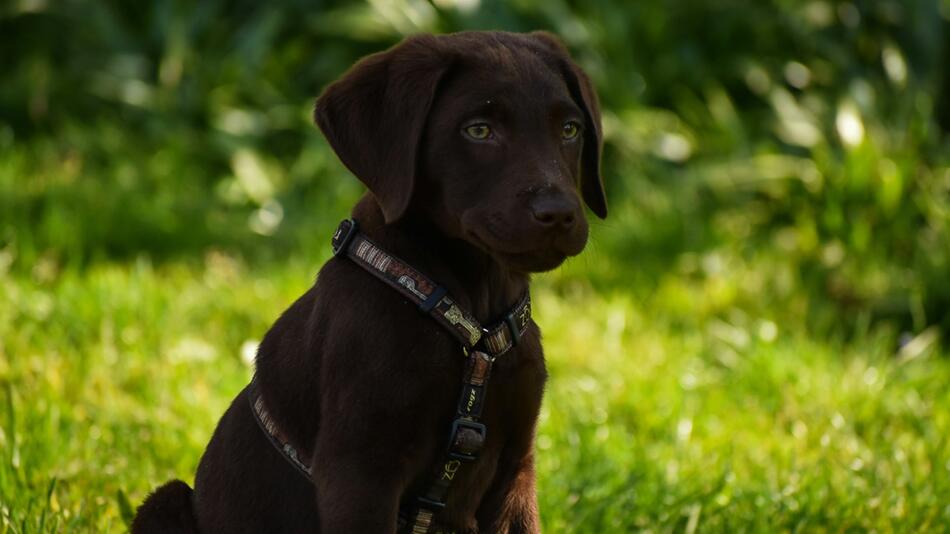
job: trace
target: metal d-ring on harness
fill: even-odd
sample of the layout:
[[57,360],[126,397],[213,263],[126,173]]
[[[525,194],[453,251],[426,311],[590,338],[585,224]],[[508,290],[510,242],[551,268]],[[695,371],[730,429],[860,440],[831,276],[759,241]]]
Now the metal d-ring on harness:
[[[434,519],[436,514],[445,507],[447,493],[459,470],[463,466],[476,460],[485,442],[487,430],[480,420],[493,361],[518,343],[531,319],[530,297],[527,291],[501,322],[484,329],[473,316],[461,308],[447,295],[447,291],[400,259],[388,253],[360,233],[355,219],[348,219],[341,222],[332,239],[334,256],[348,258],[417,304],[420,312],[429,315],[459,340],[467,360],[458,404],[445,449],[426,490],[414,499],[404,503],[400,510],[398,532],[420,534],[451,533],[437,528]],[[311,478],[312,468],[308,463],[309,455],[300,453],[275,423],[266,407],[253,379],[249,389],[249,401],[258,424],[271,442],[303,477]]]

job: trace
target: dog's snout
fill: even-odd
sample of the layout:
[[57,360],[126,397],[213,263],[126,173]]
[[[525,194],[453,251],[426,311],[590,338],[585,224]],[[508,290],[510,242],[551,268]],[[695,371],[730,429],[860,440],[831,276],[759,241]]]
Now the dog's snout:
[[535,221],[541,225],[553,229],[557,228],[564,229],[569,229],[574,226],[576,219],[576,206],[567,199],[559,196],[545,196],[533,200],[530,205],[531,212]]

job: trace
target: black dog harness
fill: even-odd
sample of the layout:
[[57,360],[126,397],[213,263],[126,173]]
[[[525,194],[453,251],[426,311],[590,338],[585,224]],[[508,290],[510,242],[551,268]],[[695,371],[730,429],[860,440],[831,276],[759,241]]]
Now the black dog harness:
[[[445,507],[446,496],[460,468],[476,460],[484,444],[487,431],[480,418],[493,362],[518,342],[531,320],[530,296],[527,292],[503,319],[489,328],[483,328],[472,315],[459,307],[443,288],[400,259],[390,254],[360,233],[355,219],[342,221],[331,241],[334,255],[348,258],[417,304],[420,312],[429,315],[459,340],[467,360],[455,416],[441,460],[435,469],[427,489],[420,495],[404,503],[400,509],[398,531],[402,533],[420,534],[451,533],[436,526],[433,516]],[[256,421],[271,442],[297,471],[312,481],[312,467],[276,424],[266,408],[263,398],[252,379],[248,396]]]

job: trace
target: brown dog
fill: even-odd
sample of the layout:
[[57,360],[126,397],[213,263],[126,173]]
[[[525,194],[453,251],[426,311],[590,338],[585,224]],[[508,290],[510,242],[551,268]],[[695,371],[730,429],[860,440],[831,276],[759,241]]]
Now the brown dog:
[[[364,58],[318,98],[314,118],[340,159],[370,190],[351,213],[366,237],[444,287],[457,305],[486,325],[503,317],[528,289],[529,273],[552,269],[585,247],[588,231],[580,198],[601,218],[608,212],[599,172],[601,141],[600,113],[593,87],[556,39],[547,33],[470,32],[441,36],[416,35],[387,51]],[[173,481],[155,491],[140,508],[132,532],[249,532],[396,533],[401,510],[425,492],[444,454],[466,368],[463,344],[401,293],[379,281],[349,258],[337,257],[323,265],[315,285],[279,318],[260,344],[254,389],[244,389],[222,418],[198,467],[194,492],[182,481]],[[429,532],[539,532],[539,522],[534,480],[532,442],[546,375],[538,327],[526,317],[520,340],[495,362],[480,420],[488,430],[476,459],[451,471],[452,484]],[[308,479],[272,442],[275,434],[296,446],[295,453],[312,471]],[[262,425],[251,403],[259,398],[268,410]]]

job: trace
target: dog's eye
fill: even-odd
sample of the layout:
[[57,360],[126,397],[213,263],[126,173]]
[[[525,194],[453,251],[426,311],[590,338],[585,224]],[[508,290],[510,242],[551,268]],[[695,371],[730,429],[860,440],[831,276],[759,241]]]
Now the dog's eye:
[[491,128],[486,124],[481,123],[468,126],[464,128],[464,132],[470,137],[477,140],[484,140],[490,138],[492,133]]
[[562,129],[561,135],[564,140],[571,140],[577,137],[580,129],[578,123],[574,121],[568,121],[563,124]]

